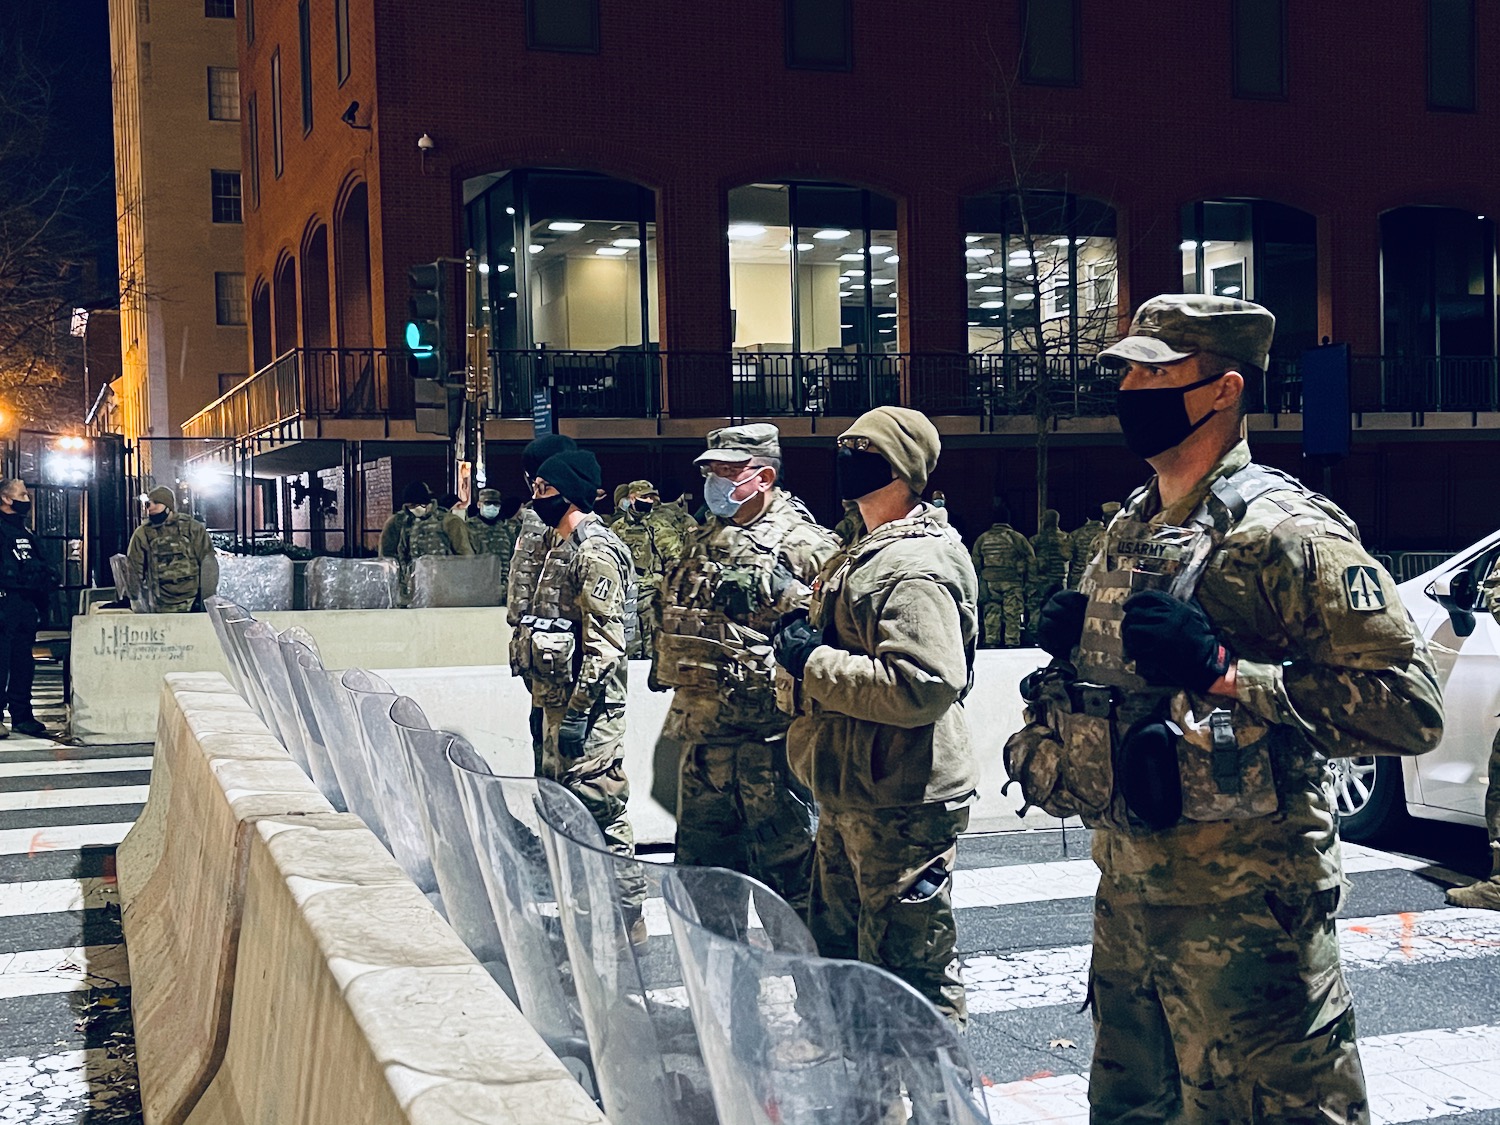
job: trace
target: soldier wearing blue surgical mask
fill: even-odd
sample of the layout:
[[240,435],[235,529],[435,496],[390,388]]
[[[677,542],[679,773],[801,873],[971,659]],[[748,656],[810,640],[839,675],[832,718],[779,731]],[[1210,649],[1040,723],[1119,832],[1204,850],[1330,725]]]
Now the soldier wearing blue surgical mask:
[[500,517],[502,497],[497,490],[485,488],[479,492],[477,512],[466,520],[469,541],[476,555],[493,554],[500,560],[502,601],[516,539],[516,530],[510,522]]

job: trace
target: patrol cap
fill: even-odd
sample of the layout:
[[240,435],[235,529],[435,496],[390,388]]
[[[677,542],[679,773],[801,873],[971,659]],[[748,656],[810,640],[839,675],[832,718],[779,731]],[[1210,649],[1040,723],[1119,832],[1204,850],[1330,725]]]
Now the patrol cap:
[[630,483],[622,483],[615,488],[613,495],[613,502],[617,505],[628,495],[630,488]]
[[779,443],[779,432],[776,426],[768,423],[755,423],[716,429],[707,434],[707,450],[694,459],[696,464],[721,463],[744,463],[754,458],[780,461],[781,453]]
[[1175,363],[1205,351],[1265,370],[1274,333],[1275,317],[1261,305],[1233,298],[1202,294],[1162,294],[1147,301],[1136,311],[1129,334],[1099,354],[1100,365],[1119,370],[1132,362],[1155,365]]
[[176,510],[176,499],[174,491],[165,485],[158,485],[150,490],[147,494],[147,502],[163,504],[169,510]]
[[1102,514],[1106,520],[1112,519],[1120,510],[1122,506],[1121,502],[1111,501],[1102,504],[1100,509]]
[[627,493],[632,499],[649,497],[658,500],[660,499],[659,491],[650,481],[642,479],[630,482],[627,489]]
[[916,494],[924,491],[930,474],[937,464],[941,446],[938,431],[926,415],[908,408],[893,406],[881,406],[862,414],[838,440],[860,437],[868,439],[870,446],[889,462],[895,475],[906,482]]
[[502,500],[502,496],[500,492],[493,489],[486,488],[479,491],[478,496],[479,503],[490,503],[499,504]]

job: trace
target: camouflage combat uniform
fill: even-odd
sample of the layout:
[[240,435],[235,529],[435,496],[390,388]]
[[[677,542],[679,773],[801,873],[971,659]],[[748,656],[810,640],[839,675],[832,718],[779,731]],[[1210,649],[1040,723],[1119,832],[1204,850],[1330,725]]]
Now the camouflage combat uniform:
[[[512,630],[509,655],[512,674],[523,680],[529,695],[532,690],[529,668],[529,654],[525,652],[520,627],[522,618],[530,613],[549,548],[548,541],[549,529],[527,503],[519,509],[516,518],[520,526],[515,542],[507,586],[507,620]],[[534,770],[539,777],[542,773],[542,716],[540,708],[534,705],[528,719],[533,748]],[[559,556],[570,547],[570,540],[563,540],[551,548]]]
[[434,503],[427,515],[418,517],[413,513],[411,519],[402,532],[396,557],[399,567],[403,605],[411,601],[415,562],[420,558],[429,556],[470,555],[474,553],[469,541],[465,520]]
[[951,900],[951,874],[958,836],[966,827],[979,776],[961,704],[969,684],[977,635],[977,582],[968,554],[942,511],[922,503],[906,518],[885,524],[833,558],[816,581],[809,616],[827,641],[809,656],[800,686],[799,712],[788,732],[788,757],[794,773],[811,789],[820,809],[809,923],[822,955],[865,960],[895,972],[961,1025],[967,1018]]
[[142,590],[152,612],[174,613],[187,612],[217,592],[219,569],[216,556],[204,524],[183,513],[171,511],[159,526],[145,521],[134,530],[127,549],[127,557],[132,568],[141,575]]
[[1096,519],[1090,519],[1069,534],[1069,556],[1067,588],[1075,590],[1079,588],[1083,573],[1102,539],[1106,525]]
[[662,590],[667,570],[674,564],[682,550],[682,536],[675,525],[654,510],[644,516],[630,507],[609,527],[626,546],[633,560],[638,593],[637,600],[638,628],[630,656],[649,657],[651,641],[660,625]]
[[682,745],[675,845],[677,864],[728,866],[765,882],[802,913],[807,908],[812,858],[811,809],[791,787],[785,764],[785,732],[791,718],[776,709],[769,637],[782,612],[806,606],[812,580],[840,547],[793,496],[776,488],[769,493],[765,508],[746,525],[714,516],[689,536],[683,555],[669,574],[654,658],[654,683],[675,689],[669,722]]
[[405,531],[412,521],[413,515],[407,508],[403,507],[393,513],[386,521],[381,532],[378,553],[381,558],[397,559]]
[[[516,649],[532,693],[534,713],[540,713],[541,747],[539,775],[562,784],[577,796],[597,822],[611,851],[626,858],[634,855],[633,832],[625,812],[630,790],[623,766],[627,674],[624,611],[631,580],[629,551],[599,518],[588,513],[570,536],[548,530],[540,575],[526,615],[519,621]],[[588,729],[581,756],[568,757],[558,737],[565,720],[587,717]],[[645,892],[643,883],[626,888],[626,905],[638,911]]]
[[1065,587],[1072,548],[1069,536],[1059,528],[1059,512],[1048,508],[1043,513],[1038,533],[1029,540],[1035,559],[1035,564],[1031,569],[1027,589],[1027,614],[1028,626],[1035,621],[1040,608],[1052,594]]
[[[1488,783],[1485,802],[1485,819],[1491,850],[1492,876],[1468,887],[1453,888],[1447,892],[1447,900],[1456,905],[1500,910],[1500,729],[1496,730],[1492,745],[1488,769]],[[1487,576],[1481,584],[1479,606],[1500,620],[1500,558],[1497,558]]]
[[506,582],[515,545],[516,530],[511,521],[497,519],[490,522],[477,514],[465,520],[467,533],[474,555],[494,555],[500,560],[502,590]]
[[856,502],[850,501],[844,501],[844,516],[835,526],[833,530],[840,543],[846,547],[853,543],[864,531],[864,523]]
[[976,540],[972,552],[972,561],[980,581],[979,589],[983,626],[983,642],[986,647],[1019,647],[1022,643],[1024,603],[1028,579],[1036,563],[1032,547],[1025,536],[1005,522],[997,522]]
[[[1093,853],[1102,875],[1096,902],[1090,992],[1096,1036],[1090,1095],[1093,1121],[1364,1122],[1369,1120],[1350,997],[1341,969],[1334,918],[1344,886],[1326,756],[1423,753],[1441,736],[1442,699],[1425,643],[1403,607],[1392,578],[1365,552],[1347,515],[1291,478],[1251,464],[1248,446],[1241,441],[1181,500],[1163,511],[1154,482],[1135,494],[1114,522],[1080,586],[1090,600],[1075,663],[1054,662],[1029,694],[1028,724],[1005,745],[1005,766],[1029,802],[1057,815],[1079,814],[1094,830]],[[1196,598],[1236,662],[1235,698],[1149,686],[1125,657],[1119,633],[1125,598],[1145,588]],[[1181,816],[1153,831],[1121,794],[1144,769],[1144,758],[1116,777],[1113,763],[1133,722],[1170,717],[1180,732],[1157,763],[1181,786]]]

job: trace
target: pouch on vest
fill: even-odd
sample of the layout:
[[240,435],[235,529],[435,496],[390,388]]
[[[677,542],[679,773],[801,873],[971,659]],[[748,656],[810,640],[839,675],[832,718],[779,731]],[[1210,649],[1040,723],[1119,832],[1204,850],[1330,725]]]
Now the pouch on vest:
[[577,646],[572,623],[564,619],[534,619],[530,631],[530,671],[533,677],[551,684],[567,683],[573,679],[573,659]]
[[1170,706],[1171,720],[1181,733],[1176,741],[1177,768],[1181,781],[1183,818],[1192,821],[1217,821],[1253,818],[1277,812],[1279,801],[1272,765],[1270,727],[1241,706],[1215,707],[1203,714],[1190,693],[1182,692],[1173,695]]
[[1114,788],[1115,774],[1112,754],[1114,690],[1110,686],[1077,681],[1067,677],[1050,677],[1040,685],[1041,700],[1065,750],[1064,760],[1059,764],[1058,786],[1092,827],[1109,812]]
[[1135,722],[1124,735],[1119,745],[1117,771],[1121,795],[1130,813],[1152,830],[1160,831],[1175,826],[1183,815],[1184,787],[1180,776],[1177,749],[1177,731],[1168,716],[1168,707],[1162,707]]

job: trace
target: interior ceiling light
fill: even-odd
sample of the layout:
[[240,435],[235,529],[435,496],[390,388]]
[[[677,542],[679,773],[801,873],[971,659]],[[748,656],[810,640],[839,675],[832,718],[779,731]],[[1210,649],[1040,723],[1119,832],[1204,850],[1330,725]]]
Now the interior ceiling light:
[[899,261],[899,256],[895,254],[891,254],[884,259],[884,264],[897,264]]
[[894,284],[894,279],[884,278],[875,278],[871,280],[871,285],[882,286]]
[[862,253],[852,252],[838,255],[837,260],[850,262],[859,261],[863,261],[864,257]]
[[1192,251],[1197,249],[1197,242],[1194,240],[1183,240],[1180,244],[1180,250],[1185,251]]
[[871,245],[868,251],[872,254],[885,254],[890,252],[892,248],[890,246],[882,245]]
[[877,313],[878,318],[887,319],[895,318],[897,314],[893,312]]
[[639,248],[640,244],[640,240],[636,238],[621,238],[613,240],[612,244],[616,247],[631,249]]
[[541,244],[530,244],[527,251],[531,254],[536,254],[542,252],[544,248]]
[[850,236],[851,232],[849,230],[837,228],[827,228],[814,233],[812,237],[821,240],[841,240]]
[[999,301],[987,301],[981,303],[980,307],[986,309],[1003,308],[1003,303]]
[[839,328],[846,330],[854,328],[852,324],[841,324]]
[[583,229],[585,224],[581,222],[557,220],[548,223],[548,229],[561,232],[575,232]]
[[972,243],[981,241],[985,236],[978,234],[968,234],[965,238],[965,242]]
[[1002,286],[991,285],[985,285],[977,288],[977,291],[983,293],[987,293],[1002,292]]
[[1023,303],[1035,300],[1035,294],[1023,292],[1015,295],[1012,300]]
[[727,236],[732,239],[752,239],[762,237],[766,232],[766,227],[758,224],[748,223],[733,223],[727,229]]
[[600,256],[615,257],[623,256],[629,252],[625,248],[613,246],[597,247],[595,253]]
[[893,332],[893,329],[879,329],[880,333],[885,334],[889,334]]
[[505,209],[505,213],[511,216],[515,215],[515,208],[511,206],[507,206]]
[[982,248],[969,248],[964,251],[966,257],[974,259],[991,257],[992,251]]
[[978,280],[982,279],[987,275],[986,272],[969,272],[965,274],[966,280]]
[[842,276],[848,278],[861,278],[865,276],[865,271],[858,269],[848,269],[843,272]]
[[1050,245],[1060,247],[1069,245],[1069,239],[1065,237],[1061,237],[1051,241]]

